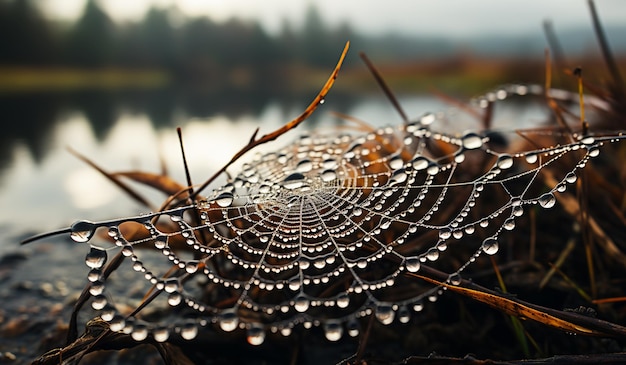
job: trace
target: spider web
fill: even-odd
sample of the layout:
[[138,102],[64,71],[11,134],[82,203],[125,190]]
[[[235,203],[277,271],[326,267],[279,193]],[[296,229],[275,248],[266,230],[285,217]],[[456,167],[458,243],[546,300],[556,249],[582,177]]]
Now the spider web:
[[[201,327],[219,327],[222,331],[247,330],[250,344],[262,344],[268,331],[289,335],[295,326],[323,326],[328,340],[337,341],[345,334],[359,335],[359,318],[374,315],[383,324],[409,321],[412,314],[422,310],[424,301],[435,301],[443,289],[422,282],[414,276],[425,265],[435,265],[452,246],[470,247],[471,255],[448,275],[446,284],[459,285],[464,269],[480,256],[497,254],[502,233],[515,229],[516,220],[534,207],[550,208],[556,204],[556,195],[576,182],[578,171],[600,152],[601,145],[623,139],[621,135],[605,137],[560,134],[554,131],[536,134],[534,142],[540,146],[543,137],[549,137],[549,146],[510,154],[500,134],[472,132],[456,135],[434,131],[433,124],[442,116],[430,113],[409,124],[348,134],[307,134],[282,149],[253,158],[237,175],[196,204],[140,216],[97,223],[81,221],[73,225],[71,236],[77,242],[88,242],[97,228],[105,227],[116,246],[105,249],[93,243],[87,259],[93,308],[101,311],[101,318],[108,322],[112,330],[128,333],[138,341],[151,336],[157,341],[166,341],[173,334],[193,340]],[[150,305],[175,308],[174,320],[150,321],[137,315],[124,316],[107,290],[108,280],[103,274],[108,252],[116,249],[130,259],[132,270],[160,295]],[[545,170],[556,171],[558,184],[549,187],[538,176]],[[142,256],[157,250],[161,264],[143,262]],[[480,107],[500,97],[497,93],[477,100]],[[522,95],[528,90],[514,85],[508,89]],[[134,229],[124,229],[128,222]]]

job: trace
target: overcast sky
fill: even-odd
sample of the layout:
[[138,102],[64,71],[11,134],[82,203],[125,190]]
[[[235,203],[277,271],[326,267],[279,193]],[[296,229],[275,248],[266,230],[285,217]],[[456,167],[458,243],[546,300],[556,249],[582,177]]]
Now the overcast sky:
[[[216,20],[224,20],[234,16],[247,19],[257,19],[268,32],[277,32],[284,18],[289,18],[296,27],[302,20],[307,7],[313,3],[331,27],[347,20],[358,32],[370,34],[392,31],[410,35],[432,35],[458,37],[493,34],[516,35],[541,32],[542,21],[551,19],[557,29],[565,29],[576,26],[586,26],[591,29],[588,4],[586,0],[381,0],[374,1],[350,0],[318,0],[314,1],[280,0],[100,0],[101,5],[115,20],[136,20],[141,18],[150,6],[176,6],[183,14],[191,16],[207,15]],[[73,19],[81,14],[85,0],[47,0],[40,3],[49,15],[56,18]],[[626,24],[626,0],[596,0],[596,5],[604,25]]]

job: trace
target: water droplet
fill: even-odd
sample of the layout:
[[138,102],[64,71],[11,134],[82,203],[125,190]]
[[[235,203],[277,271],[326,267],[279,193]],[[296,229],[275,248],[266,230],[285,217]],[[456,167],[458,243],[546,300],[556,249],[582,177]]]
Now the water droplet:
[[327,321],[324,326],[325,336],[329,341],[333,341],[333,342],[337,341],[342,338],[343,332],[343,328],[340,322],[336,321]]
[[395,171],[394,172],[390,179],[390,184],[394,185],[396,184],[400,184],[407,180],[407,175],[405,170],[404,169],[400,169]]
[[109,323],[109,329],[114,332],[118,332],[122,330],[123,330],[126,325],[126,323],[125,318],[121,315],[117,314],[112,317]]
[[322,166],[323,168],[328,169],[334,169],[338,167],[338,164],[336,160],[334,159],[327,159],[323,161]]
[[420,261],[418,257],[414,256],[410,257],[407,257],[405,263],[405,264],[407,271],[411,272],[415,272],[419,271],[420,267]]
[[152,331],[152,335],[155,341],[158,342],[164,342],[168,340],[170,334],[168,328],[164,327],[157,327]]
[[599,156],[600,152],[599,148],[597,146],[593,146],[588,149],[588,155],[591,157],[595,157]]
[[338,308],[344,308],[348,307],[350,300],[348,294],[344,293],[337,297],[336,303]]
[[426,258],[431,261],[436,261],[439,257],[439,251],[437,248],[433,247],[434,248],[430,248],[426,253]]
[[302,159],[296,166],[296,171],[300,172],[301,173],[307,172],[312,170],[313,166],[313,163],[308,159]]
[[305,312],[309,307],[310,302],[309,302],[308,298],[303,295],[298,295],[295,300],[294,307],[298,312]]
[[481,148],[483,144],[483,141],[481,136],[475,133],[467,133],[461,138],[463,148],[467,150],[471,150]]
[[100,269],[106,263],[107,259],[107,253],[106,251],[96,247],[91,247],[90,252],[86,255],[85,262],[88,267],[92,269]]
[[590,136],[585,136],[581,141],[582,143],[586,145],[590,145],[595,143],[595,141],[594,137]]
[[489,255],[493,255],[498,252],[499,246],[497,240],[492,237],[489,237],[483,241],[482,246],[481,245],[483,252],[484,252]]
[[335,180],[337,177],[337,175],[335,171],[333,170],[324,170],[320,176],[323,182],[329,182]]
[[415,303],[414,302],[413,309],[416,312],[421,312],[424,308],[424,304],[420,301]]
[[510,218],[506,220],[503,225],[504,229],[511,231],[512,230],[515,228],[515,222],[513,218]]
[[422,125],[429,125],[433,123],[436,119],[436,118],[435,114],[431,113],[426,113],[419,120]]
[[409,310],[406,306],[405,307],[404,305],[400,307],[398,311],[398,319],[400,323],[407,323],[409,322],[411,318],[411,314]]
[[396,170],[402,168],[404,164],[404,163],[403,159],[399,156],[396,156],[389,160],[389,165],[392,170]]
[[513,158],[509,155],[504,154],[499,156],[497,161],[496,166],[501,169],[508,169],[512,167],[514,162]]
[[357,320],[353,319],[352,319],[348,321],[346,325],[349,336],[354,337],[358,336],[360,331],[360,326]]
[[218,319],[220,328],[226,332],[230,332],[236,329],[239,323],[239,319],[234,309],[226,309],[221,312]]
[[133,328],[132,332],[131,333],[131,337],[136,341],[141,341],[145,340],[148,336],[149,332],[147,326],[143,324],[136,324]]
[[248,329],[247,334],[247,340],[249,344],[257,346],[257,345],[261,345],[264,341],[266,336],[265,331],[262,325],[257,323],[252,323]]
[[576,182],[577,178],[576,174],[574,172],[570,172],[566,175],[565,180],[566,182],[571,184],[572,183]]
[[97,310],[101,310],[105,308],[105,307],[108,303],[106,296],[102,294],[100,294],[104,289],[104,285],[102,285],[102,289],[99,293],[94,295],[93,300],[91,305],[93,309]]
[[452,232],[450,228],[445,227],[445,228],[440,229],[439,234],[439,238],[442,240],[446,240],[450,238],[452,234]]
[[234,197],[232,193],[228,192],[222,192],[215,200],[215,202],[221,207],[228,207],[233,203]]
[[195,338],[197,336],[198,332],[198,328],[195,322],[186,322],[180,329],[180,334],[183,339],[187,340],[191,340]]
[[178,293],[171,293],[168,297],[167,301],[170,306],[175,306],[179,305],[182,301],[182,295],[181,295]]
[[421,170],[425,169],[429,166],[430,162],[430,160],[425,157],[421,156],[418,156],[411,161],[412,167],[416,170]]
[[105,288],[105,287],[104,283],[98,280],[92,283],[91,284],[89,288],[89,292],[92,296],[96,296],[101,294],[104,292]]
[[185,263],[185,270],[186,272],[191,274],[196,272],[199,266],[199,262],[195,260],[190,260]]
[[93,269],[89,271],[88,276],[88,281],[90,282],[94,282],[98,280],[100,280],[101,272],[101,270],[97,269]]
[[97,227],[94,223],[88,221],[79,221],[74,223],[70,228],[70,237],[73,241],[81,243],[88,242],[93,235]]
[[132,256],[134,251],[132,245],[128,244],[125,244],[122,248],[121,252],[123,256],[128,257]]
[[166,247],[167,245],[167,236],[163,235],[160,235],[156,237],[154,241],[155,248],[159,249],[160,250]]
[[283,180],[283,187],[290,190],[299,188],[303,186],[304,184],[305,176],[300,173],[292,173]]
[[462,281],[461,275],[459,273],[455,273],[450,275],[448,281],[449,279],[450,284],[455,285],[460,285]]
[[525,158],[527,163],[532,164],[536,163],[538,160],[538,155],[535,153],[528,153]]
[[[295,278],[291,280],[290,280],[288,284],[289,289],[293,291],[295,291],[299,290],[301,285],[300,282],[299,278]],[[302,266],[301,264],[300,266]]]
[[107,322],[111,321],[114,317],[116,314],[115,308],[109,305],[106,306],[106,307],[102,309],[102,311],[100,315],[101,319]]
[[390,305],[382,304],[376,307],[375,315],[376,317],[382,324],[387,325],[392,323],[395,317],[395,313]]
[[556,199],[554,195],[550,192],[548,192],[541,195],[538,199],[538,201],[541,207],[546,208],[552,208],[556,203]]
[[430,163],[427,169],[427,173],[430,175],[436,175],[440,170],[440,168],[438,164],[433,162],[431,163]]
[[171,279],[167,279],[164,283],[164,291],[168,293],[174,293],[178,291],[179,289],[180,284],[178,279],[176,278],[169,278]]

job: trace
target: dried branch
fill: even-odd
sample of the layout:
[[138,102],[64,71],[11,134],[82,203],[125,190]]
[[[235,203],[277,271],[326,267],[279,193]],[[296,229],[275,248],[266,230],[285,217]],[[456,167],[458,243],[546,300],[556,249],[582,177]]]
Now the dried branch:
[[324,100],[327,94],[332,87],[348,51],[350,42],[346,42],[346,44],[335,68],[321,90],[301,115],[274,131],[257,139],[256,137],[258,129],[253,133],[250,142],[235,154],[228,163],[221,168],[195,191],[189,198],[193,199],[211,183],[231,165],[246,153],[259,145],[272,141],[276,139],[290,130],[295,128],[310,116]]

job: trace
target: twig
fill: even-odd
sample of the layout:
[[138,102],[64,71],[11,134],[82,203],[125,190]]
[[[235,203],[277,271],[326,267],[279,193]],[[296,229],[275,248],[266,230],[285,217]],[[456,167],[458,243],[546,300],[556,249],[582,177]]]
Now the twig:
[[594,0],[588,0],[588,4],[590,9],[594,29],[604,57],[605,61],[613,79],[613,87],[615,92],[620,96],[624,94],[623,85],[623,80],[612,53],[605,34],[599,19],[595,5]]
[[387,97],[393,105],[398,112],[402,118],[405,126],[407,125],[409,120],[406,114],[399,103],[397,99],[389,87],[373,64],[369,59],[365,53],[361,52],[359,55],[366,65]]
[[296,127],[309,117],[317,108],[323,102],[325,97],[333,85],[349,48],[350,42],[346,42],[345,46],[338,62],[335,68],[321,90],[301,115],[274,131],[257,139],[258,128],[254,133],[249,143],[240,150],[232,157],[230,161],[221,168],[198,188],[189,198],[193,199],[211,183],[231,165],[247,152],[260,145],[274,140],[290,130]]
[[544,31],[549,47],[549,48],[554,56],[555,63],[558,69],[565,69],[566,65],[566,60],[560,43],[554,29],[552,22],[546,19],[543,24]]

